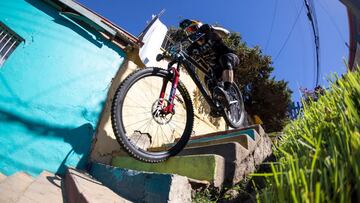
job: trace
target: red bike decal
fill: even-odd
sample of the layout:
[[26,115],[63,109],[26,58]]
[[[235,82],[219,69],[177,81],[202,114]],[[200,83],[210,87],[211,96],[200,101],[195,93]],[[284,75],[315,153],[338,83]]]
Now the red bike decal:
[[[168,105],[164,108],[163,109],[164,113],[173,113],[174,101],[176,95],[176,91],[178,86],[180,74],[178,70],[174,67],[172,67],[171,70],[173,73],[173,81],[169,97],[168,101],[169,101]],[[159,105],[163,105],[167,83],[168,81],[165,79],[164,79],[159,99]]]

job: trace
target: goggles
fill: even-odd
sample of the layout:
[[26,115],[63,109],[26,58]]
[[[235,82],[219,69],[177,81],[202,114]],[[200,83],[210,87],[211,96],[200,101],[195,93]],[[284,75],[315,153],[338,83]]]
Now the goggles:
[[198,28],[197,29],[197,25],[190,25],[192,26],[188,26],[185,30],[190,33],[196,32]]

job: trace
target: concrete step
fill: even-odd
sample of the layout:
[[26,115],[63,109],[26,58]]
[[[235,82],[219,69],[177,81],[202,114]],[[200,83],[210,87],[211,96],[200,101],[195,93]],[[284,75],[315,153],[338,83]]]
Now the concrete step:
[[[241,144],[245,148],[252,152],[261,137],[266,134],[263,128],[259,125],[253,125],[245,128],[228,130],[226,131],[221,131],[202,135],[192,136],[186,146],[186,148],[193,147],[198,147],[212,145],[221,144],[231,142],[237,142]],[[120,150],[113,154],[113,156],[128,156],[127,152]],[[160,147],[157,149],[164,149],[169,146]]]
[[200,136],[191,137],[186,147],[187,148],[192,147],[190,148],[197,147],[206,146],[226,143],[233,142],[237,142],[243,146],[245,148],[251,152],[253,151],[256,145],[261,138],[261,135],[257,133],[258,132],[254,129],[249,129],[243,130],[239,129],[241,130],[235,130],[219,132],[204,135]]
[[245,128],[213,133],[192,137],[184,150],[176,157],[172,157],[165,162],[154,164],[145,163],[122,154],[113,158],[112,163],[113,166],[143,171],[164,173],[179,174],[195,180],[207,181],[215,187],[219,187],[224,184],[227,185],[233,185],[238,183],[248,174],[255,171],[257,166],[272,153],[271,149],[272,143],[260,125],[256,125]]
[[143,172],[109,166],[97,163],[92,163],[91,174],[97,179],[117,193],[126,198],[132,201],[137,202],[157,203],[160,202],[185,202],[183,203],[191,202],[191,187],[187,178],[182,176],[171,174],[164,174]]
[[224,158],[225,162],[224,185],[233,185],[238,183],[247,175],[255,171],[257,166],[262,163],[265,159],[271,155],[272,151],[272,144],[271,139],[266,135],[262,135],[264,136],[256,140],[257,142],[252,143],[251,150],[245,149],[242,145],[237,142],[232,142],[220,144],[208,145],[203,146],[199,147],[190,147],[186,148],[178,154],[181,156],[189,155],[210,154],[215,154],[220,156]]
[[210,137],[195,139],[190,140],[185,148],[190,148],[207,146],[214,145],[222,144],[232,142],[237,142],[250,152],[252,152],[255,148],[255,147],[261,138],[256,132],[253,132],[254,138],[254,139],[245,134],[230,134],[220,135],[212,137]]
[[229,135],[231,134],[236,135],[245,134],[254,139],[255,139],[254,136],[253,132],[255,132],[261,136],[265,135],[266,134],[264,130],[261,125],[253,125],[243,128],[228,130],[224,131],[220,131],[212,133],[205,134],[203,135],[199,135],[191,137],[191,141],[192,140],[209,137],[215,137],[223,135]]
[[4,178],[5,180],[7,176],[1,173],[0,174],[0,182],[4,180]]
[[62,186],[61,182],[62,182],[61,178],[49,172],[45,171],[43,171],[36,179],[36,180],[31,183],[27,189],[20,198],[18,202],[16,203],[63,203]]
[[0,183],[0,202],[3,203],[13,203],[17,202],[26,190],[31,183],[32,183],[34,179],[29,175],[25,173],[20,172],[12,175],[8,177]]
[[[120,196],[107,187],[84,172],[73,168],[68,168],[66,172],[65,179],[65,185],[66,201],[69,203],[110,203],[108,202],[115,203],[126,203],[130,201]],[[137,187],[135,184],[133,187]]]
[[236,142],[225,143],[221,144],[204,146],[200,147],[187,148],[178,154],[181,156],[189,155],[210,154],[215,154],[220,156],[224,158],[225,162],[224,179],[224,185],[233,185],[237,183],[243,179],[244,174],[240,167],[240,163],[250,154],[250,151],[246,149],[240,144]]
[[224,180],[225,161],[224,158],[218,155],[211,154],[205,154],[203,155],[180,156],[170,157],[167,161],[159,163],[146,163],[135,159],[131,157],[126,157],[122,156],[114,157],[112,161],[112,166],[130,169],[134,170],[152,172],[163,173],[176,174],[199,180],[204,180],[210,182],[213,186],[217,187],[221,186]]

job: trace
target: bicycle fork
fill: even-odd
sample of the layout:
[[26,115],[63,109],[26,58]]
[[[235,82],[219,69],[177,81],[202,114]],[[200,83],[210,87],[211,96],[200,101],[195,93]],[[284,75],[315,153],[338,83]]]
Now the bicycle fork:
[[[171,70],[173,74],[172,79],[173,80],[170,93],[168,100],[168,105],[164,108],[162,109],[163,113],[167,114],[170,113],[174,113],[174,100],[176,95],[176,91],[178,86],[180,73],[179,72],[177,68],[173,67],[172,66]],[[164,103],[164,100],[167,84],[170,81],[167,79],[163,79],[163,82],[159,98],[159,104],[157,104],[161,107]]]

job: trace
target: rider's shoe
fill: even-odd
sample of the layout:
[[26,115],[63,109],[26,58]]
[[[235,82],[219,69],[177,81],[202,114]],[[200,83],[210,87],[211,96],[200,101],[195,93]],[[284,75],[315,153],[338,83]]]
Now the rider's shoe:
[[227,91],[226,91],[221,87],[220,86],[216,86],[213,91],[213,96],[215,100],[216,98],[216,100],[221,102],[222,105],[227,107],[230,106],[231,102],[231,100]]

